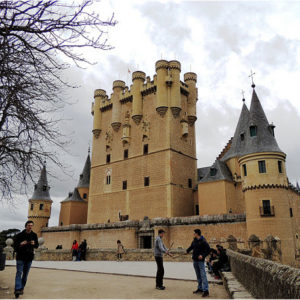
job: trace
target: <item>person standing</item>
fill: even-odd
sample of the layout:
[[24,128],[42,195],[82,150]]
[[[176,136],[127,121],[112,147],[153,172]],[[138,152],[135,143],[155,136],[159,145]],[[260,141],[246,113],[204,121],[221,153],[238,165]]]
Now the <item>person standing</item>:
[[194,232],[194,239],[191,244],[191,246],[187,249],[187,253],[189,253],[192,249],[193,251],[192,257],[193,261],[193,264],[197,278],[198,284],[198,288],[192,293],[196,294],[199,293],[203,293],[201,297],[205,297],[209,296],[209,289],[205,268],[205,257],[209,254],[210,250],[210,248],[204,237],[201,234],[201,230],[199,229],[195,229]]
[[80,260],[86,260],[86,257],[87,243],[85,238],[79,247],[80,249]]
[[33,225],[34,227],[34,222],[29,220],[25,224],[25,229],[14,237],[14,249],[16,253],[16,266],[17,272],[16,270],[15,285],[15,291],[14,291],[16,298],[23,294],[24,289],[26,284],[29,272],[34,256],[34,248],[38,248],[39,245],[38,242],[37,234],[32,231]]
[[75,261],[78,259],[78,242],[75,240],[74,240],[71,248],[72,254],[72,260]]
[[123,245],[122,244],[120,240],[118,240],[117,243],[117,260],[120,261],[121,261],[122,257],[122,254],[125,254],[125,250]]
[[156,263],[157,264],[156,283],[156,289],[163,290],[166,288],[163,285],[164,270],[163,263],[163,254],[165,253],[169,255],[169,256],[173,256],[168,252],[168,250],[165,246],[162,240],[165,232],[162,228],[158,231],[158,235],[155,240],[154,254]]

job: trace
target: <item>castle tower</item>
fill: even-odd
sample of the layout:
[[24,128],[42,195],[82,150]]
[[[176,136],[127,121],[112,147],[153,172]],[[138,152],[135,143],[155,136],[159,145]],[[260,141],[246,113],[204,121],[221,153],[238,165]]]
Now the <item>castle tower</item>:
[[79,177],[79,181],[74,191],[69,193],[67,198],[61,201],[61,206],[59,220],[59,226],[64,226],[72,224],[86,224],[87,220],[87,211],[89,194],[90,176],[91,163],[90,158],[89,149],[88,153],[83,170]]
[[[88,218],[88,223],[98,223],[118,221],[127,217],[131,220],[143,219],[145,215],[151,218],[160,217],[189,216],[194,214],[193,193],[197,177],[196,160],[195,121],[197,93],[196,84],[196,74],[185,75],[185,83],[180,80],[181,64],[177,61],[158,60],[155,65],[157,74],[153,75],[153,81],[142,71],[137,71],[132,74],[133,83],[129,90],[126,86],[120,93],[119,103],[113,95],[111,99],[104,99],[100,107],[102,121],[96,124],[102,130],[100,135],[93,138],[91,169],[91,181],[89,193]],[[115,121],[115,110],[120,112],[118,122],[123,130],[113,130],[112,125]],[[95,123],[95,110],[97,97],[95,98],[94,111],[94,125]]]
[[245,113],[245,118],[242,123],[241,130],[236,137],[238,139],[236,147],[239,153],[238,163],[239,163],[245,202],[248,236],[254,234],[264,240],[269,234],[280,238],[283,255],[283,263],[291,263],[295,256],[295,249],[292,226],[292,219],[290,215],[290,205],[288,193],[288,183],[285,166],[285,162],[286,154],[281,151],[277,144],[274,133],[274,125],[269,123],[257,95],[253,85],[253,91],[249,115]]
[[50,189],[47,179],[46,166],[45,163],[41,171],[40,177],[36,185],[35,183],[33,196],[29,200],[28,219],[34,221],[34,230],[40,238],[41,235],[41,227],[48,227],[48,221],[50,217],[51,213],[51,208],[52,202],[49,191]]

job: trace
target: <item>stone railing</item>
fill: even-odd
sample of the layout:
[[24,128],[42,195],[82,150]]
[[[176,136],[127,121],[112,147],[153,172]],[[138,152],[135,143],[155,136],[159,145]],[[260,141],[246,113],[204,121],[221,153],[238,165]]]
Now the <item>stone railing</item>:
[[[35,260],[42,261],[72,261],[72,255],[70,250],[57,250],[37,249],[35,252]],[[113,261],[117,259],[117,253],[116,249],[88,249],[86,255],[86,260],[91,261]],[[127,249],[122,259],[126,261],[154,261],[153,249]],[[176,262],[191,261],[191,255],[185,255],[186,252],[183,250],[170,250],[174,257],[172,258],[166,255],[164,257],[164,261],[174,261]]]
[[300,299],[300,270],[292,267],[268,260],[260,258],[248,256],[231,250],[226,250],[230,260],[231,271],[234,275],[246,288],[251,294],[257,298],[276,298],[274,299],[283,298]]

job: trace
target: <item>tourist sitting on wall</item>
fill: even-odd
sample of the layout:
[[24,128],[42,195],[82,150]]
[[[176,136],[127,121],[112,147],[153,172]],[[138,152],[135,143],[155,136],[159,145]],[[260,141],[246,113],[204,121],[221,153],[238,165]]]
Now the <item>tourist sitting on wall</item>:
[[120,240],[118,240],[117,243],[117,260],[120,261],[121,261],[122,257],[122,254],[125,254],[125,250],[123,245],[122,244]]
[[227,268],[228,268],[228,257],[226,253],[226,249],[225,249],[221,246],[217,245],[217,249],[218,259],[217,261],[213,262],[212,267],[212,269],[215,275],[215,279],[221,279],[219,271],[222,269]]
[[71,250],[72,252],[72,260],[75,261],[77,260],[78,250],[78,244],[76,240],[74,240],[72,246]]
[[209,273],[213,273],[212,267],[212,263],[213,261],[218,259],[218,257],[217,250],[216,250],[212,248],[210,249],[210,253],[208,257],[207,258],[207,263],[208,271]]

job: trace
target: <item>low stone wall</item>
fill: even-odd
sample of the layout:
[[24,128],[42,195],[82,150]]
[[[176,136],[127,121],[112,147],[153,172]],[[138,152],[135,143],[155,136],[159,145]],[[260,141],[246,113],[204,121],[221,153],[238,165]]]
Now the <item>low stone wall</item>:
[[300,270],[292,267],[260,258],[253,257],[245,255],[230,250],[226,250],[229,257],[232,272],[237,279],[246,287],[249,292],[257,298],[274,298],[272,299],[285,298],[300,299]]
[[[35,252],[35,260],[42,261],[72,261],[72,255],[70,250],[57,250],[37,249]],[[86,260],[91,261],[112,261],[116,260],[116,249],[87,249]],[[154,261],[153,250],[149,249],[128,249],[124,255],[122,259],[128,261]],[[166,255],[164,256],[164,260],[167,261],[187,262],[191,261],[191,254],[187,256],[185,250],[171,250],[171,253],[175,256],[172,258]]]

